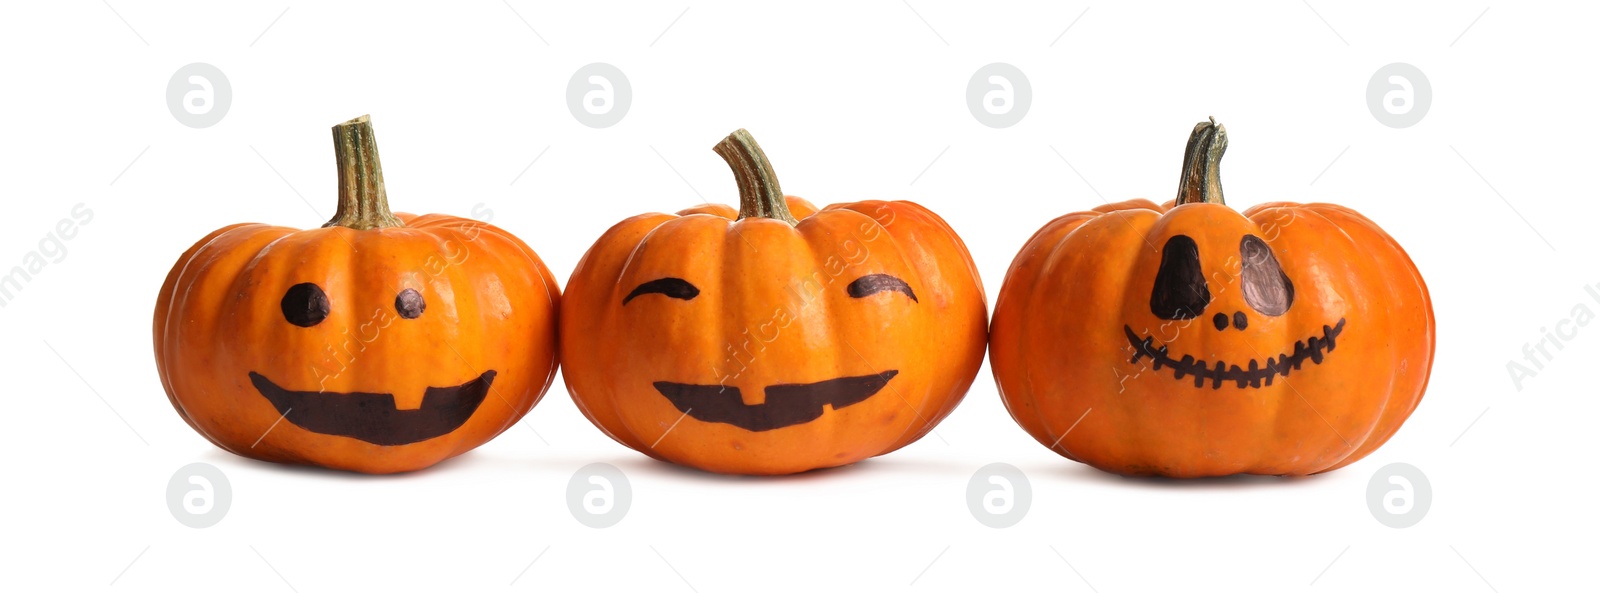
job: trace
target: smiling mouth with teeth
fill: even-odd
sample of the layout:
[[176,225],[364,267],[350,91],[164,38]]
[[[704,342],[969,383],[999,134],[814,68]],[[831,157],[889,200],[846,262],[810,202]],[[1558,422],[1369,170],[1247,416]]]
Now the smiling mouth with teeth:
[[723,423],[754,432],[761,432],[810,422],[822,416],[825,407],[835,412],[868,399],[877,393],[900,373],[897,369],[876,374],[852,377],[843,377],[807,384],[784,384],[767,386],[764,391],[767,397],[763,404],[745,404],[738,388],[719,384],[699,385],[659,381],[652,385],[684,414],[704,422]]
[[1166,345],[1156,347],[1152,337],[1139,337],[1129,326],[1125,325],[1125,334],[1134,353],[1129,363],[1137,363],[1144,358],[1150,358],[1153,370],[1160,371],[1164,366],[1173,369],[1176,380],[1192,374],[1195,388],[1203,387],[1207,380],[1211,381],[1213,389],[1220,389],[1225,381],[1236,382],[1238,388],[1259,388],[1264,384],[1271,387],[1276,376],[1287,377],[1291,372],[1300,370],[1304,362],[1309,359],[1312,363],[1320,365],[1327,354],[1334,350],[1337,337],[1343,332],[1346,322],[1342,317],[1335,326],[1324,325],[1322,334],[1295,343],[1293,352],[1267,358],[1265,363],[1252,359],[1245,368],[1219,360],[1211,365],[1188,354],[1176,361],[1170,356]]
[[490,369],[474,379],[460,385],[445,387],[428,387],[418,409],[397,409],[393,393],[298,391],[282,388],[263,375],[250,371],[249,378],[258,391],[292,424],[315,433],[350,437],[381,446],[403,445],[430,439],[453,432],[469,420],[484,400],[496,376],[496,372]]

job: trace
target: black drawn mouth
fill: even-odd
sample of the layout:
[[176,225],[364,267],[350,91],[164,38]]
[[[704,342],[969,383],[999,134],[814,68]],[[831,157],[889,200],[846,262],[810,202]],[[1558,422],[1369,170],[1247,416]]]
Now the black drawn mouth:
[[1189,375],[1193,376],[1194,386],[1200,388],[1210,379],[1213,389],[1220,389],[1225,381],[1234,381],[1238,388],[1270,386],[1278,375],[1286,377],[1292,372],[1300,370],[1306,359],[1319,366],[1336,345],[1336,339],[1343,332],[1346,322],[1342,317],[1335,326],[1322,326],[1323,333],[1295,343],[1293,352],[1267,358],[1265,363],[1252,359],[1245,368],[1219,360],[1211,364],[1204,360],[1196,360],[1192,355],[1185,355],[1178,361],[1169,356],[1167,346],[1156,347],[1152,337],[1140,337],[1126,324],[1125,333],[1134,353],[1129,363],[1137,363],[1143,358],[1150,358],[1153,370],[1160,371],[1164,366],[1173,369],[1175,379],[1182,379]]
[[489,370],[472,380],[457,386],[427,388],[420,407],[413,410],[396,410],[393,394],[387,393],[295,391],[283,389],[259,373],[250,372],[249,376],[256,389],[291,423],[311,432],[349,437],[384,446],[402,445],[434,438],[455,431],[470,418],[485,398],[496,375],[495,371]]
[[814,383],[772,385],[765,388],[766,399],[763,404],[744,405],[739,388],[720,385],[699,385],[658,381],[652,385],[679,410],[700,421],[730,424],[756,433],[813,421],[822,415],[824,406],[837,410],[868,399],[882,389],[899,371],[891,370],[877,374],[837,378]]

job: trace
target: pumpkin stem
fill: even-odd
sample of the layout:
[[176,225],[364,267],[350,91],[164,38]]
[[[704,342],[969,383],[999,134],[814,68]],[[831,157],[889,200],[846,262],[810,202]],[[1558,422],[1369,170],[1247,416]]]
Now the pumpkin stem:
[[1179,190],[1176,199],[1176,205],[1191,203],[1224,203],[1220,177],[1220,161],[1227,147],[1226,129],[1209,117],[1207,122],[1201,122],[1196,125],[1187,144]]
[[405,226],[402,222],[391,213],[388,203],[374,131],[367,114],[332,127],[338,169],[339,201],[336,213],[323,227],[341,226],[357,230],[366,230]]
[[727,136],[712,149],[723,158],[733,170],[740,193],[740,205],[739,220],[754,217],[777,219],[793,225],[799,224],[789,210],[775,173],[765,154],[748,131],[742,128]]

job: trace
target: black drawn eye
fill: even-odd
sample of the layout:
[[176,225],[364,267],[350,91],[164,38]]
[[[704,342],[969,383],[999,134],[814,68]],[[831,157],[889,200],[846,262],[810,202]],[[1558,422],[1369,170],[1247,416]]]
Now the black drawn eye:
[[870,274],[857,279],[847,286],[847,293],[854,298],[864,298],[881,292],[890,291],[899,292],[909,297],[914,302],[919,302],[911,287],[904,281],[894,276],[886,274]]
[[1269,316],[1280,316],[1289,310],[1294,298],[1294,287],[1266,242],[1258,237],[1247,235],[1241,240],[1240,249],[1242,264],[1242,292],[1247,303],[1259,313]]
[[700,294],[700,290],[690,283],[680,278],[668,277],[645,282],[641,284],[625,297],[623,305],[637,297],[649,294],[661,294],[673,298],[685,300],[691,300]]
[[395,303],[395,307],[400,316],[406,319],[414,319],[422,315],[426,308],[426,304],[421,294],[414,289],[407,288],[396,296]]
[[1164,246],[1160,267],[1155,279],[1150,302],[1151,312],[1159,318],[1168,320],[1191,319],[1202,313],[1209,304],[1211,296],[1201,267],[1197,243],[1186,235],[1173,235]]
[[293,286],[287,291],[280,304],[283,315],[288,322],[299,327],[311,327],[320,323],[328,316],[330,309],[329,299],[322,289],[314,283],[302,283]]

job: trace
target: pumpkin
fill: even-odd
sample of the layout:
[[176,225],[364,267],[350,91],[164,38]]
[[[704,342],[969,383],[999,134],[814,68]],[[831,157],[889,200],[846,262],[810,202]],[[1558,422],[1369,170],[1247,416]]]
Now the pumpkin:
[[1395,433],[1421,400],[1434,358],[1434,317],[1425,281],[1400,245],[1377,225],[1351,209],[1332,204],[1269,202],[1238,212],[1223,203],[1219,164],[1228,142],[1225,129],[1213,121],[1198,123],[1188,143],[1178,198],[1162,206],[1143,199],[1111,204],[1056,218],[1032,236],[1011,264],[995,307],[990,348],[991,367],[1009,413],[1037,441],[1066,457],[1112,473],[1186,478],[1236,474],[1307,475],[1336,469],[1368,455]]
[[182,255],[166,278],[156,304],[153,327],[155,357],[163,386],[179,415],[200,434],[223,449],[250,458],[371,473],[401,472],[424,468],[481,445],[518,421],[541,397],[555,374],[559,288],[537,255],[515,236],[483,222],[436,214],[419,216],[390,213],[372,126],[366,116],[333,127],[339,177],[339,204],[334,218],[321,228],[305,230],[251,223],[228,226],[206,236]]
[[739,189],[740,209],[711,205],[670,214],[643,214],[614,225],[582,257],[571,277],[561,311],[563,375],[572,398],[587,418],[614,440],[652,457],[713,472],[744,474],[785,474],[848,464],[898,449],[926,434],[960,402],[980,367],[987,335],[986,302],[977,271],[963,242],[939,216],[912,202],[863,201],[816,208],[801,198],[784,196],[767,158],[748,132],[739,129],[714,148],[733,168]]

